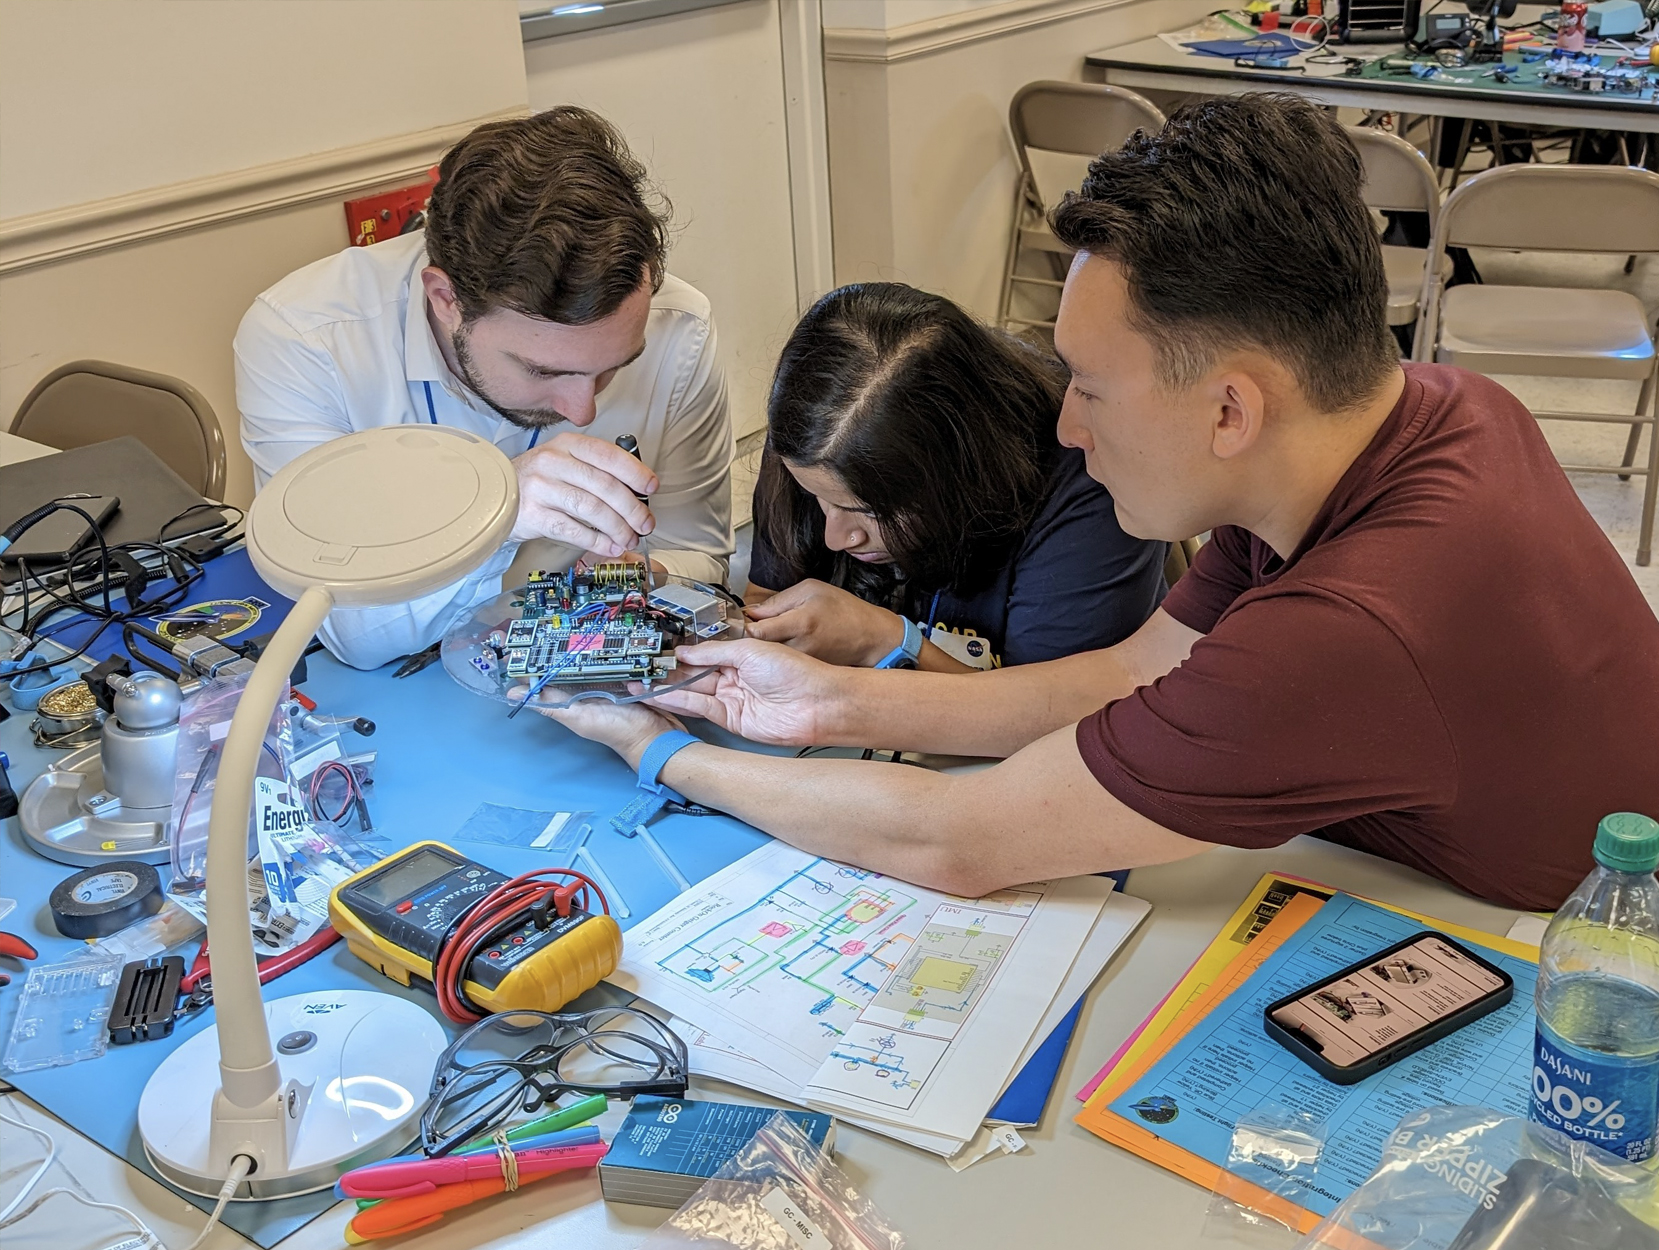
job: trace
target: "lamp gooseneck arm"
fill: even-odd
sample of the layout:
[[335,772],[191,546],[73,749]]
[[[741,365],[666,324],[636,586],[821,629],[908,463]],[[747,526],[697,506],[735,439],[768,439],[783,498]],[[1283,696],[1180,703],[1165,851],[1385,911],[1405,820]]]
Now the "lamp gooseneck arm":
[[275,1094],[281,1083],[265,1020],[248,911],[247,884],[247,840],[255,784],[264,737],[291,672],[334,603],[328,590],[314,587],[304,592],[274,635],[255,668],[236,707],[222,750],[210,815],[206,878],[207,924],[219,1042],[222,1089],[230,1103],[252,1108]]

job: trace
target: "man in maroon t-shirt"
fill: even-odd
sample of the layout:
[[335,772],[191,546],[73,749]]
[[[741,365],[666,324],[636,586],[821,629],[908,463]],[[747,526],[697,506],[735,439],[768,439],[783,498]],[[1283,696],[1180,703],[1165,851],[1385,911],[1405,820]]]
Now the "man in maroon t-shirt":
[[716,669],[704,685],[660,700],[755,739],[1007,756],[995,767],[961,777],[852,761],[784,759],[661,738],[673,721],[651,709],[581,706],[556,716],[690,798],[719,807],[808,850],[967,895],[1028,880],[1175,860],[1219,843],[1261,849],[1307,833],[1401,861],[1500,904],[1553,908],[1588,870],[1596,821],[1615,809],[1659,815],[1659,622],[1610,544],[1580,504],[1527,410],[1495,382],[1437,365],[1400,366],[1385,318],[1386,282],[1354,147],[1328,113],[1292,97],[1253,95],[1202,100],[1101,158],[1054,216],[1055,234],[1077,250],[1057,321],[1056,346],[1073,374],[1058,430],[1112,493],[1123,529],[1148,539],[1214,533],[1158,612],[1130,639],[1108,650],[978,675],[838,669],[774,644],[748,640],[687,648],[681,658]]

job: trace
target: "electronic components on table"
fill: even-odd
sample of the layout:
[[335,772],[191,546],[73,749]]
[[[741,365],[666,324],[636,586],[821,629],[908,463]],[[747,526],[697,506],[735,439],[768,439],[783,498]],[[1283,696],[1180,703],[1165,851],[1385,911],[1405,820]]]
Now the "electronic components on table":
[[1566,54],[1549,57],[1538,65],[1539,81],[1543,84],[1591,93],[1638,95],[1652,88],[1654,81],[1645,66],[1613,63],[1609,64],[1593,54]]
[[546,679],[555,683],[588,683],[595,680],[657,682],[675,670],[674,646],[718,635],[726,630],[724,607],[718,597],[696,586],[674,583],[654,586],[643,564],[605,563],[588,570],[532,574],[523,592],[519,617],[490,639],[498,652],[493,659],[486,651],[473,661],[482,673],[497,664],[507,678]]

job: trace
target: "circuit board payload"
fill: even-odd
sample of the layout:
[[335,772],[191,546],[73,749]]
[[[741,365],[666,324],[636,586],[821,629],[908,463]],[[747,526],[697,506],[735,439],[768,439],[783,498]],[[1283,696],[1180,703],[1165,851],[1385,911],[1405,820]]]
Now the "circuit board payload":
[[558,572],[531,573],[518,604],[519,616],[489,638],[507,678],[541,684],[590,684],[596,682],[639,682],[649,686],[666,678],[675,668],[674,647],[719,636],[727,631],[725,605],[717,595],[695,584],[654,578],[641,564],[616,562]]

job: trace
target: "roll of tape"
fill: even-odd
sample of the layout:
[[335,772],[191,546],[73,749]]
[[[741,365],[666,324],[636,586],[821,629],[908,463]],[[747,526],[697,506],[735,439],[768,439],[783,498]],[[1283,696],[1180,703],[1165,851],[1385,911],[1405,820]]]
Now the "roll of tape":
[[58,884],[49,895],[49,906],[57,929],[64,936],[76,939],[103,938],[160,910],[164,901],[158,874],[150,865],[137,861],[118,861],[81,870]]

